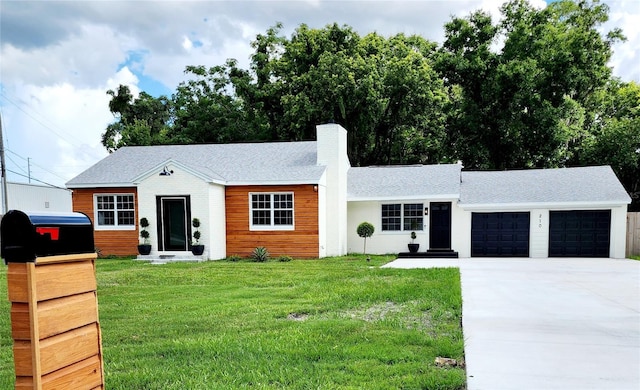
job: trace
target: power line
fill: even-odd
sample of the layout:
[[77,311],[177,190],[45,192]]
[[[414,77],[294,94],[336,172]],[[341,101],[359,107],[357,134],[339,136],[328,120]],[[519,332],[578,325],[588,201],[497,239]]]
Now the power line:
[[[77,148],[81,148],[81,147],[68,139],[64,136],[60,134],[48,125],[43,122],[26,111],[19,105],[11,99],[2,91],[0,94],[9,102],[13,104],[16,108],[35,121],[53,133],[60,138],[64,140]],[[34,112],[38,112],[31,108]],[[40,115],[44,118],[45,117],[38,113]]]
[[[11,156],[7,155],[6,156],[10,161],[14,163],[16,167],[20,169],[22,172],[27,173],[16,161],[11,158]],[[6,148],[5,151],[8,151]]]
[[[30,165],[35,166],[59,178],[63,180],[67,180],[67,178],[63,177],[56,173],[34,162],[33,163],[33,159],[23,157],[17,153],[12,151],[8,149],[5,150],[17,156],[26,161]],[[18,165],[15,161],[11,159],[16,165]],[[24,171],[25,170],[21,168],[21,170],[23,170]]]
[[[44,184],[48,186],[60,189],[68,190],[67,188],[61,187],[35,178],[31,177],[31,180]],[[7,171],[22,177],[27,177],[29,176],[7,169]]]

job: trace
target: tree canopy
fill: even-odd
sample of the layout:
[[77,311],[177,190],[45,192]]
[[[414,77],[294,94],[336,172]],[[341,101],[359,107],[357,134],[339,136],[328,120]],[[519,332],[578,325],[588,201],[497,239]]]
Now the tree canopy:
[[300,24],[289,38],[282,35],[280,23],[255,37],[249,69],[242,69],[234,58],[214,66],[196,65],[185,68],[189,79],[179,85],[172,97],[153,97],[143,91],[135,99],[126,85],[106,92],[112,96],[109,107],[116,120],[107,127],[101,142],[110,151],[126,145],[206,143],[315,139],[315,125],[335,121],[348,129],[348,155],[353,166],[449,162],[461,161],[467,169],[498,169],[610,164],[634,199],[633,208],[640,208],[640,86],[614,78],[608,65],[614,43],[625,38],[618,28],[602,34],[602,26],[608,19],[608,7],[596,0],[561,0],[539,10],[525,0],[512,0],[501,6],[501,20],[495,21],[481,10],[464,17],[454,17],[444,26],[445,38],[441,46],[420,36],[399,34],[386,38],[374,32],[361,36],[350,27],[332,24],[318,30]]

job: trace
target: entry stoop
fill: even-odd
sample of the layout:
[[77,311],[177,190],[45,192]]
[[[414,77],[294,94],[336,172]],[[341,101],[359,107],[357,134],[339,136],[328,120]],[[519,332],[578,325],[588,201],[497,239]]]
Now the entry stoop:
[[398,254],[398,258],[459,258],[458,252],[451,250],[442,249],[434,250],[436,249],[431,249],[426,252],[417,252],[413,253],[409,252],[402,252]]

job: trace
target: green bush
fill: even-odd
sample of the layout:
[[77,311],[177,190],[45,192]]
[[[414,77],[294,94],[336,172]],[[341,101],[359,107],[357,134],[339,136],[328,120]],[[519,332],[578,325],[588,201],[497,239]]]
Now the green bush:
[[232,255],[228,257],[227,256],[226,260],[232,262],[239,262],[242,258],[238,255]]
[[293,260],[292,257],[284,255],[279,257],[278,256],[278,261],[281,262],[289,262]]
[[256,262],[265,262],[269,260],[269,253],[265,247],[256,247],[252,253],[251,258]]

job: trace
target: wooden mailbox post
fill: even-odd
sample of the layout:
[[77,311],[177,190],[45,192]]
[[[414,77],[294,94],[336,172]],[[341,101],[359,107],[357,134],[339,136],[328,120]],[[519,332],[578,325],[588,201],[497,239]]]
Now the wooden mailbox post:
[[15,389],[56,389],[91,390],[104,388],[104,378],[101,333],[98,316],[97,289],[95,274],[95,254],[91,221],[83,214],[78,213],[29,215],[19,211],[10,211],[3,219],[0,227],[3,257],[8,266],[7,280],[9,300],[11,304],[11,323],[14,345]]

